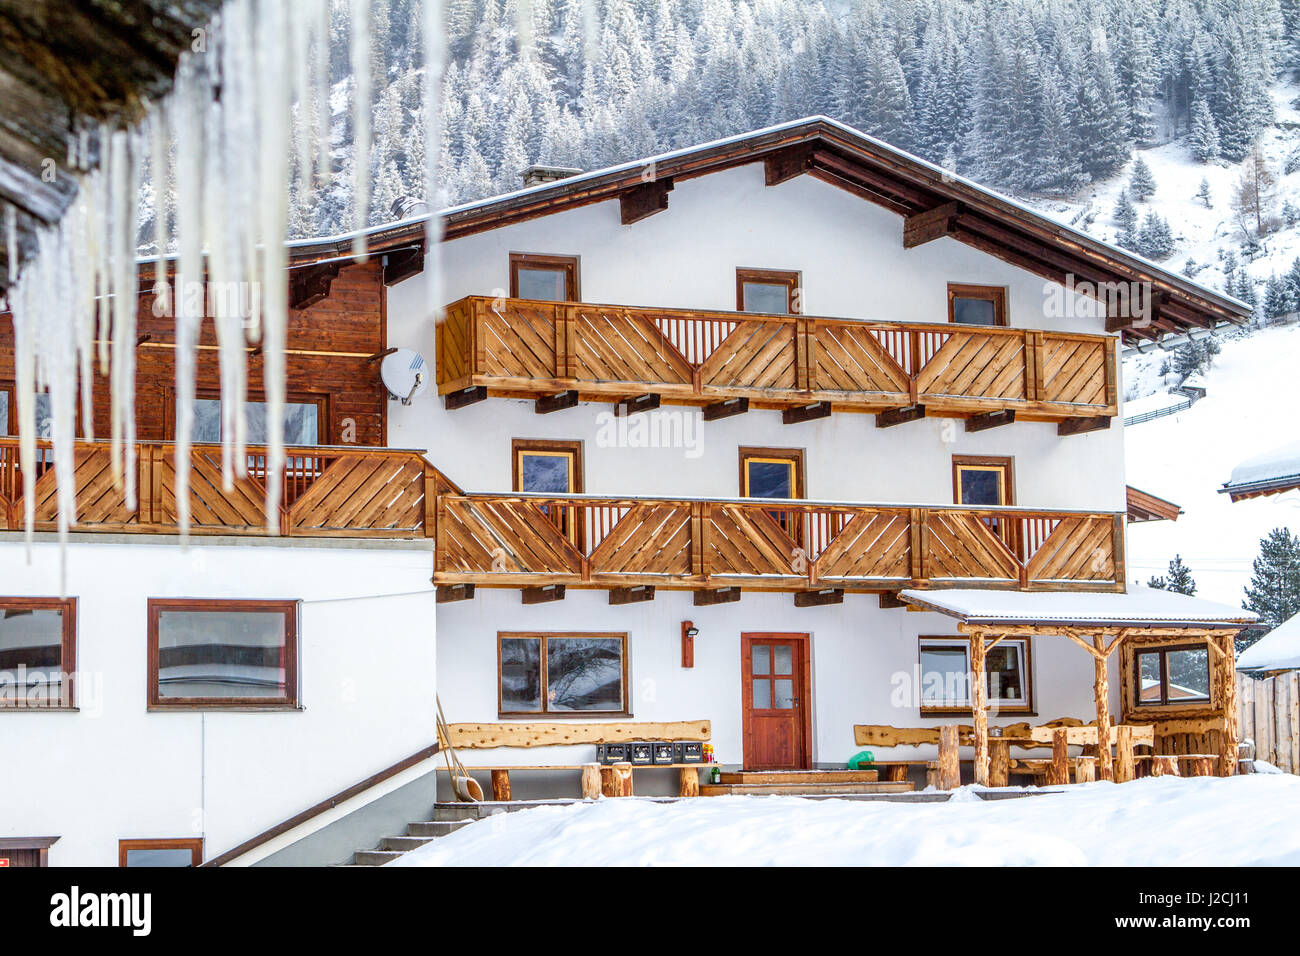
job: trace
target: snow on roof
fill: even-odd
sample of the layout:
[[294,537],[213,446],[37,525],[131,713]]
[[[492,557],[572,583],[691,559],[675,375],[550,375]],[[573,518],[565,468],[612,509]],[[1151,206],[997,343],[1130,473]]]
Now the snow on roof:
[[1260,490],[1279,485],[1300,484],[1300,440],[1248,458],[1235,467],[1228,482],[1224,483],[1223,491],[1234,492]]
[[1023,591],[977,589],[902,590],[899,597],[918,607],[943,613],[970,623],[990,623],[1085,624],[1119,626],[1200,625],[1228,626],[1250,623],[1257,619],[1255,613],[1204,599],[1131,584],[1126,593]]
[[1237,669],[1244,671],[1270,671],[1300,669],[1300,615],[1296,615],[1275,628],[1254,644],[1241,653],[1237,661]]

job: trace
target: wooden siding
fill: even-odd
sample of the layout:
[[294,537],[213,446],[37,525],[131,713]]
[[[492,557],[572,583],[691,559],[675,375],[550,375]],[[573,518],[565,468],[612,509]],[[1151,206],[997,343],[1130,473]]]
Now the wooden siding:
[[1287,773],[1300,774],[1300,673],[1288,671],[1260,680],[1246,674],[1237,674],[1238,689],[1237,700],[1240,718],[1240,739],[1254,741],[1256,758],[1270,763]]
[[1002,509],[743,501],[445,494],[438,499],[435,581],[440,584],[474,583],[489,586],[518,587],[552,584],[612,588],[647,584],[683,588],[726,587],[773,590],[824,588],[873,591],[902,587],[981,587],[1122,591],[1125,573],[1114,557],[1123,554],[1123,515]]
[[[432,523],[426,520],[439,488],[455,490],[417,451],[350,447],[287,448],[287,465],[277,480],[283,481],[282,507],[272,523],[278,534],[296,537],[354,537],[417,538],[431,534]],[[177,533],[175,446],[163,443],[141,443],[138,447],[139,509],[128,510],[121,491],[113,488],[109,445],[101,441],[76,445],[77,520],[72,529],[79,532]],[[265,448],[250,448],[247,458],[249,475],[224,489],[221,474],[222,448],[218,445],[193,445],[189,490],[192,534],[258,535],[267,533],[264,499],[267,476]],[[24,521],[23,485],[16,439],[0,439],[0,529],[20,530]],[[35,485],[35,529],[56,530],[58,507],[54,469],[44,464]]]
[[453,303],[437,330],[437,370],[440,395],[479,385],[501,395],[535,396],[576,389],[583,398],[606,401],[650,391],[673,403],[702,404],[743,396],[760,406],[783,407],[828,400],[839,410],[874,412],[922,403],[931,414],[962,416],[1009,409],[1025,418],[1047,420],[1116,415],[1116,339],[1105,336],[940,324],[863,322],[796,315],[785,316],[655,309],[472,296]]
[[[290,311],[286,343],[286,389],[292,396],[325,397],[329,420],[323,431],[324,443],[376,447],[385,445],[387,396],[379,378],[379,363],[366,360],[386,348],[386,336],[382,268],[377,259],[363,265],[346,264],[331,284],[328,295],[305,309]],[[136,405],[137,438],[142,441],[166,441],[173,438],[175,368],[173,347],[175,323],[173,317],[153,315],[154,294],[146,290],[139,297]],[[216,391],[220,386],[216,331],[213,318],[203,319],[195,375],[198,391]],[[108,437],[110,429],[108,378],[96,372],[94,386],[94,437]],[[14,343],[11,316],[0,313],[0,383],[14,382]],[[263,362],[259,353],[250,351],[248,375],[251,397],[260,396]],[[152,277],[142,273],[142,289],[152,289]]]

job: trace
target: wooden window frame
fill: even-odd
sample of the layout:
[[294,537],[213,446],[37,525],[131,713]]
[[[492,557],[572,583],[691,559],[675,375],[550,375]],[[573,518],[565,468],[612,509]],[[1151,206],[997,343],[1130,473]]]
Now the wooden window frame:
[[6,392],[8,400],[6,418],[0,423],[5,429],[4,436],[9,437],[16,437],[16,388],[14,382],[7,380],[0,380],[0,392]]
[[[980,299],[994,302],[994,327],[1004,327],[1008,325],[1005,287],[955,283],[949,283],[947,287],[948,323],[966,325],[966,323],[956,323],[954,299],[959,298]],[[981,326],[967,326],[975,329]]]
[[61,684],[61,701],[56,705],[37,705],[0,702],[0,713],[14,711],[26,713],[46,711],[65,711],[77,709],[76,690],[77,598],[4,597],[0,599],[0,612],[8,609],[23,610],[60,610],[62,614],[62,632],[60,674],[67,676],[66,684]]
[[[318,447],[324,447],[341,443],[336,440],[330,415],[333,396],[329,392],[306,391],[288,391],[285,396],[286,404],[315,404],[318,410]],[[170,442],[175,440],[175,387],[168,386],[165,390],[164,411],[164,441]],[[219,388],[197,388],[194,396],[196,400],[219,400],[222,396]],[[245,402],[266,403],[265,394],[259,391],[246,394]]]
[[509,285],[511,298],[520,298],[518,276],[521,267],[541,268],[564,272],[565,278],[566,297],[564,301],[577,302],[581,301],[580,272],[580,257],[544,254],[511,252],[509,256]]
[[[17,438],[18,423],[17,396],[17,386],[14,379],[0,379],[0,391],[6,392],[8,396],[8,412],[7,419],[4,423],[6,431],[2,437]],[[77,440],[84,440],[82,407],[79,394],[75,402],[74,419],[74,434]],[[48,390],[38,389],[36,394],[47,394]]]
[[[1016,643],[1021,645],[1023,679],[1026,692],[1024,704],[1005,704],[999,699],[996,714],[1012,714],[1022,716],[1036,716],[1034,688],[1032,637],[1025,636],[1004,639],[1001,643]],[[917,648],[918,685],[923,684],[924,675],[921,669],[921,650],[927,646],[942,646],[962,650],[966,657],[966,671],[970,674],[970,640],[959,636],[943,635],[919,635]],[[918,698],[918,709],[921,717],[940,716],[973,716],[973,707],[969,704],[961,704],[933,706],[926,705]],[[988,697],[986,692],[987,703],[994,703],[994,698]],[[987,680],[987,652],[985,678]]]
[[[504,718],[586,719],[592,717],[632,717],[629,648],[629,632],[547,631],[498,631],[497,636],[497,659],[496,680],[498,703],[498,716]],[[618,710],[553,711],[548,709],[548,662],[547,641],[551,638],[594,638],[619,639],[622,643],[622,708]],[[539,639],[541,643],[540,655],[541,679],[540,693],[541,709],[534,711],[508,711],[503,708],[502,687],[502,642],[506,639]]]
[[788,314],[794,315],[801,314],[801,272],[795,271],[742,268],[736,269],[736,311],[745,312],[744,288],[746,283],[781,285],[785,286],[787,291],[787,304]]
[[[570,472],[572,488],[565,494],[582,494],[584,487],[583,441],[577,440],[512,439],[511,460],[512,491],[522,492],[522,457],[528,453],[545,456],[569,457],[572,461]],[[585,533],[580,509],[563,506],[552,512],[542,506],[543,513],[553,521],[557,528],[579,551],[583,551]]]
[[[161,599],[149,598],[147,604],[147,708],[151,711],[238,710],[299,710],[300,691],[298,685],[299,671],[300,600],[295,599],[259,600],[227,599]],[[159,695],[159,617],[164,611],[279,611],[285,614],[285,696],[275,698],[241,697],[164,699]]]
[[[1173,643],[1156,643],[1132,647],[1130,667],[1131,688],[1134,711],[1144,713],[1167,711],[1178,708],[1213,707],[1216,699],[1214,675],[1214,654],[1207,642],[1184,641]],[[1170,653],[1179,651],[1204,651],[1206,655],[1208,692],[1205,697],[1172,700],[1168,699],[1169,679],[1167,658]],[[1139,657],[1144,654],[1158,654],[1160,666],[1160,697],[1158,701],[1142,702],[1141,671]]]
[[964,505],[961,496],[961,471],[967,469],[987,471],[1000,470],[1004,474],[1003,482],[1004,500],[1001,506],[1014,506],[1016,500],[1014,458],[1010,456],[994,456],[952,455],[952,466],[953,498],[955,504]]
[[161,849],[187,849],[191,851],[192,867],[198,867],[203,863],[204,838],[161,838],[159,839],[144,839],[118,840],[119,854],[119,868],[126,868],[129,851],[136,850]]
[[747,463],[752,460],[774,462],[791,462],[794,466],[794,499],[802,499],[807,498],[804,448],[782,448],[747,446],[742,446],[738,448],[739,462],[739,492],[741,497],[749,498]]

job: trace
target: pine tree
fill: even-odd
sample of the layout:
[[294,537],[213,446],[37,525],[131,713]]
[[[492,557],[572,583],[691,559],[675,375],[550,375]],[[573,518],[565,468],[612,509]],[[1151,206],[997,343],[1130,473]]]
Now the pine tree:
[[1192,112],[1192,124],[1189,136],[1189,147],[1194,157],[1202,163],[1210,162],[1219,156],[1220,146],[1218,130],[1206,100],[1202,98],[1197,100]]
[[1173,254],[1175,246],[1174,237],[1167,221],[1151,210],[1144,221],[1138,234],[1137,251],[1142,255],[1155,261],[1164,260]]
[[1157,191],[1154,177],[1149,167],[1140,155],[1135,162],[1129,183],[1129,189],[1135,201],[1144,202]]
[[1280,527],[1272,530],[1260,543],[1260,555],[1254,560],[1251,582],[1246,588],[1246,597],[1242,607],[1259,614],[1261,627],[1273,628],[1300,612],[1300,540],[1286,528]]
[[1148,586],[1153,588],[1170,591],[1190,596],[1196,593],[1197,588],[1190,569],[1181,561],[1181,556],[1176,554],[1174,558],[1170,560],[1166,575],[1151,577]]
[[1113,216],[1113,220],[1119,228],[1117,239],[1119,244],[1128,248],[1132,248],[1136,245],[1139,221],[1138,212],[1135,206],[1130,199],[1127,188],[1122,188],[1117,200]]
[[1207,179],[1202,177],[1195,197],[1200,200],[1207,209],[1212,208],[1212,199],[1210,191],[1210,187]]

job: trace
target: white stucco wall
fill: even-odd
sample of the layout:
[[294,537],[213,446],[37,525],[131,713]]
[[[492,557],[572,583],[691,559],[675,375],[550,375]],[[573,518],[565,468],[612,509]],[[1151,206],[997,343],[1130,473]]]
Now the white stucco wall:
[[[78,598],[78,713],[0,711],[0,766],[8,767],[9,783],[0,789],[0,836],[61,836],[50,852],[50,865],[117,865],[118,839],[203,836],[208,859],[434,742],[435,621],[429,550],[287,547],[250,542],[218,547],[198,541],[189,549],[137,540],[127,543],[72,543],[68,549],[68,596]],[[300,599],[300,710],[270,713],[215,711],[155,712],[147,711],[146,602],[149,597]],[[9,536],[0,545],[0,592],[7,596],[53,596],[59,580],[57,544],[37,543],[29,566],[22,545]],[[17,786],[20,767],[30,779]]]

